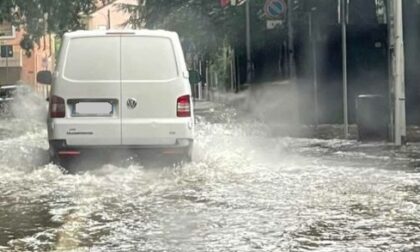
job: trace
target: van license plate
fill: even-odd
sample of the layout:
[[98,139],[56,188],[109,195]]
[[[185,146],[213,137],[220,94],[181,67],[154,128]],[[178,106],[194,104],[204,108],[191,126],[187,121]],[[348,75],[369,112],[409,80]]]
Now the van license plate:
[[113,113],[113,106],[111,103],[107,102],[80,102],[74,104],[73,115],[74,116],[111,116]]

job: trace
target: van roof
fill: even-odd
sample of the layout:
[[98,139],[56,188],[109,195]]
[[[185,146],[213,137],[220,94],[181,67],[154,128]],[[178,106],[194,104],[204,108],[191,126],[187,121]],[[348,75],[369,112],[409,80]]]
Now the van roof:
[[65,33],[65,37],[71,38],[86,37],[104,36],[112,34],[125,34],[129,35],[146,36],[151,36],[172,37],[170,38],[178,37],[177,33],[169,31],[161,30],[151,30],[144,29],[140,30],[80,30],[72,32]]

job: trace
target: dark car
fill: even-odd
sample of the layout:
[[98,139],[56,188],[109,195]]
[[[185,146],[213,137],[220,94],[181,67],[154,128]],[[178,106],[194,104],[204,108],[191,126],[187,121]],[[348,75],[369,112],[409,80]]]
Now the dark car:
[[4,115],[5,114],[11,114],[11,106],[12,102],[16,100],[19,96],[22,97],[27,95],[31,93],[30,89],[31,88],[26,85],[22,84],[23,85],[15,84],[9,84],[5,85],[1,85],[0,88],[0,114]]
[[17,87],[17,85],[1,85],[0,88],[0,102],[5,102],[13,100],[13,97],[16,91]]
[[3,85],[1,86],[0,87],[0,113],[8,113],[10,104],[14,99],[15,93],[16,95],[17,85]]

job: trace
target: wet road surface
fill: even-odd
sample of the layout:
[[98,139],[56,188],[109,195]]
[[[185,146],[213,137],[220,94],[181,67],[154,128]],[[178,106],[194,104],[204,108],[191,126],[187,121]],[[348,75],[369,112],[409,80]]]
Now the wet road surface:
[[27,117],[0,119],[0,251],[301,251],[420,251],[420,174],[418,169],[420,148],[413,144],[400,151],[380,144],[359,144],[353,141],[282,138],[272,137],[264,124],[238,118],[234,109],[221,108],[198,116],[194,162],[174,167],[168,167],[127,160],[93,169],[81,167],[82,172],[67,175],[57,166],[48,164],[46,130],[41,116],[37,118]]

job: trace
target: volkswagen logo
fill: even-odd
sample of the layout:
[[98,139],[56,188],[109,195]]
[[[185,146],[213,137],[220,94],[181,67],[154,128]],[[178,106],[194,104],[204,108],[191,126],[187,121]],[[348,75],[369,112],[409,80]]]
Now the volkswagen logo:
[[137,105],[137,100],[133,98],[129,98],[127,101],[127,107],[130,109],[134,109]]

